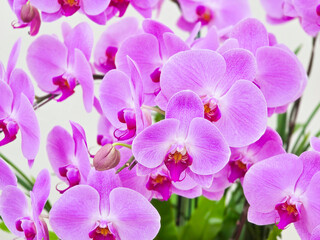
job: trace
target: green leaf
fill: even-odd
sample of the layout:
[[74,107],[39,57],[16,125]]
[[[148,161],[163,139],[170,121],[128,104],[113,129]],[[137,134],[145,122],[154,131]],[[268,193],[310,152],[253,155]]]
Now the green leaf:
[[155,208],[156,208],[159,213],[161,217],[161,228],[158,234],[155,239],[156,240],[178,240],[178,233],[177,228],[175,224],[175,220],[174,216],[173,209],[170,199],[167,201],[161,201],[153,199],[151,202]]
[[287,138],[286,128],[287,118],[287,113],[283,113],[285,114],[278,114],[277,119],[277,129],[276,129],[279,134],[281,137],[283,142],[285,142]]
[[276,226],[274,224],[273,228],[269,234],[268,238],[266,239],[269,240],[276,240],[281,238],[281,234],[282,230],[281,230]]
[[1,221],[0,224],[0,229],[3,231],[10,233],[9,229],[8,229],[3,221]]
[[186,240],[190,239],[191,240],[195,239],[200,240],[208,240],[215,239],[215,237],[219,232],[222,226],[224,214],[225,204],[225,196],[219,201],[212,201],[202,197],[199,200],[198,208],[194,211],[190,219],[186,225],[182,228],[180,239]]
[[159,113],[156,113],[154,117],[154,121],[157,122],[158,122],[164,119],[165,117],[165,116]]
[[298,54],[302,48],[303,45],[301,43],[294,51],[295,55],[299,55]]
[[52,240],[59,240],[59,239],[55,233],[51,231],[49,231],[49,239]]

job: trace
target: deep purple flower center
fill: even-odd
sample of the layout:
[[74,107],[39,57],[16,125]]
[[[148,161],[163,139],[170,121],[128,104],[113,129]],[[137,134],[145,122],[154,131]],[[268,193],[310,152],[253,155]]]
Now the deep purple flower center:
[[0,142],[0,146],[4,145],[11,142],[16,139],[17,131],[18,133],[19,128],[18,124],[13,120],[9,118],[2,120],[0,120],[0,133],[3,132],[4,136],[4,137]]
[[319,17],[320,15],[320,5],[318,5],[316,9],[316,12]]
[[192,159],[188,153],[185,148],[181,149],[183,150],[177,149],[174,151],[172,151],[167,154],[164,162],[168,170],[169,170],[172,181],[181,181],[180,178],[181,173],[187,169],[192,163]]
[[98,225],[94,230],[89,233],[89,237],[94,240],[114,240],[116,239],[114,235],[111,232],[108,227],[109,226],[102,226]]
[[279,229],[285,229],[285,227],[291,223],[296,222],[300,219],[300,204],[299,203],[295,204],[290,203],[290,199],[282,203],[280,203],[276,205],[275,209],[277,210],[280,217],[280,220],[278,224],[277,225]]
[[127,140],[131,138],[135,135],[136,131],[136,118],[134,110],[130,108],[124,108],[118,112],[118,119],[121,123],[125,123],[127,128],[126,130],[116,129],[114,132],[114,137],[118,139],[119,140]]
[[80,0],[58,0],[58,1],[61,6],[62,10],[62,14],[66,16],[70,16],[72,15],[80,9]]
[[160,82],[160,77],[161,73],[160,68],[156,68],[150,75],[152,81],[156,83]]
[[64,100],[70,96],[74,93],[74,89],[76,85],[76,80],[72,77],[71,77],[68,79],[62,75],[60,76],[54,77],[52,80],[54,85],[57,85],[58,87],[58,91],[61,91],[62,94],[61,97],[56,101],[60,102]]
[[221,114],[220,110],[218,106],[218,102],[215,98],[209,97],[205,97],[202,99],[204,106],[204,117],[208,120],[212,122],[216,122],[221,118]]
[[155,176],[150,176],[148,181],[146,185],[146,188],[151,191],[155,191],[159,193],[162,197],[163,200],[166,201],[170,198],[171,194],[171,181],[169,177],[167,176],[161,175],[159,174]]
[[24,218],[19,218],[15,223],[17,231],[24,232],[24,234],[27,240],[32,240],[36,237],[37,231],[36,233],[36,228],[34,222],[28,217],[22,217]]
[[105,53],[105,57],[103,57],[99,60],[100,62],[100,66],[104,68],[107,71],[109,71],[113,69],[116,69],[115,60],[116,54],[118,50],[118,48],[116,47],[110,46],[106,49]]
[[63,193],[70,188],[79,184],[81,180],[81,176],[79,171],[77,167],[71,164],[70,164],[63,167],[59,168],[59,172],[61,177],[65,177],[67,180],[69,184],[69,187],[63,190],[59,190],[57,189],[61,194]]
[[233,161],[229,161],[230,170],[231,170],[229,177],[228,175],[228,180],[231,182],[233,182],[239,178],[243,178],[245,175],[248,169],[248,167],[246,163],[245,163],[240,159]]
[[119,17],[122,17],[126,11],[127,8],[130,2],[130,0],[111,0],[110,4],[108,5],[111,7],[115,7],[119,12]]
[[207,25],[213,18],[213,13],[210,9],[210,8],[207,7],[202,5],[199,5],[196,9],[196,14],[198,15],[198,19],[203,25]]

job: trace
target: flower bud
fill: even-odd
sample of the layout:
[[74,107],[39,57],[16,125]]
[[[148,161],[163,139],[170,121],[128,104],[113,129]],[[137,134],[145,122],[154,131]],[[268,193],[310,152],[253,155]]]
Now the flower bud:
[[111,144],[106,144],[97,152],[95,156],[94,155],[93,164],[94,166],[97,171],[102,171],[114,168],[115,167],[119,164],[120,160],[120,152]]
[[36,10],[37,11],[31,4],[27,3],[28,4],[23,5],[21,9],[20,16],[21,16],[21,20],[26,23],[27,23],[31,22],[34,18],[36,14]]

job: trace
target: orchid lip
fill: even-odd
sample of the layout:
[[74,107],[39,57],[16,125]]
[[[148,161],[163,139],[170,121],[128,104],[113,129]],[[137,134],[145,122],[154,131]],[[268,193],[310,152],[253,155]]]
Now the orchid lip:
[[207,7],[202,5],[199,5],[196,9],[196,14],[198,15],[198,19],[203,25],[207,25],[213,18],[213,14],[211,10]]
[[212,122],[217,122],[221,117],[221,112],[218,106],[218,100],[212,97],[206,96],[201,98],[204,106],[204,117],[208,120]]
[[171,194],[171,185],[172,187],[171,179],[167,176],[160,174],[156,174],[158,175],[151,175],[146,185],[146,188],[149,190],[158,192],[161,195],[162,199],[162,200],[166,201],[170,198]]
[[93,239],[94,240],[115,240],[116,238],[112,232],[110,231],[109,227],[110,227],[108,223],[104,221],[98,221],[96,224],[95,228],[89,233],[89,238]]
[[129,108],[124,108],[118,112],[118,119],[121,123],[125,123],[126,124],[126,128],[125,130],[117,129],[114,132],[114,137],[118,139],[119,140],[127,140],[135,136],[136,132],[136,118],[134,110]]
[[32,240],[36,237],[37,233],[35,224],[33,220],[32,221],[30,217],[22,217],[17,220],[15,224],[16,224],[16,229],[21,232],[24,232],[25,236],[27,240]]
[[71,164],[67,165],[63,167],[60,167],[59,170],[60,176],[65,177],[67,180],[70,186],[63,190],[59,190],[57,189],[61,194],[63,193],[70,188],[74,186],[79,185],[79,184],[81,180],[81,176],[79,171],[77,167]]
[[177,144],[172,147],[172,150],[168,152],[165,158],[164,162],[168,170],[169,170],[171,179],[175,182],[178,181],[182,181],[180,178],[181,173],[185,171],[192,163],[192,158],[188,153],[185,147],[186,146],[184,146],[180,144]]
[[52,80],[53,84],[58,86],[58,91],[61,91],[62,94],[61,97],[56,101],[60,102],[66,99],[74,93],[74,89],[76,86],[76,80],[72,77],[67,77],[63,75],[59,75],[61,76],[54,77]]
[[58,0],[58,1],[61,6],[62,10],[62,14],[66,16],[70,16],[72,15],[80,9],[80,0]]
[[4,137],[1,141],[0,139],[0,146],[4,145],[11,142],[16,139],[16,136],[18,132],[19,128],[18,124],[13,120],[8,118],[7,119],[1,120],[0,121],[0,130],[4,133]]
[[287,225],[288,225],[291,223],[296,222],[300,220],[300,213],[301,203],[299,202],[294,202],[289,198],[284,202],[280,203],[276,205],[275,209],[278,213],[280,218],[280,220],[277,225],[279,229],[285,229]]

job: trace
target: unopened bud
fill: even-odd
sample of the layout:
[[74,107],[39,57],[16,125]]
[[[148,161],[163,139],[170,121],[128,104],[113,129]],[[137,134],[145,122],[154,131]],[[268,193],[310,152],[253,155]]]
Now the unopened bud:
[[96,170],[99,171],[103,171],[114,168],[115,167],[119,164],[120,160],[120,152],[111,144],[106,144],[98,151],[94,157],[93,162],[93,164]]
[[37,11],[31,4],[27,3],[28,4],[23,5],[21,9],[21,14],[20,12],[21,20],[26,23],[27,23],[31,22],[34,18],[36,14],[36,10]]

